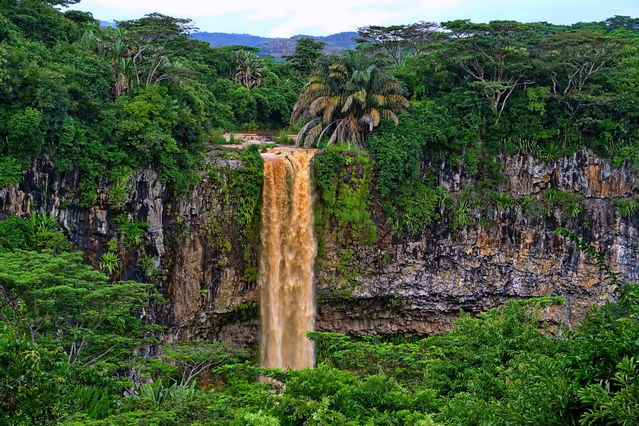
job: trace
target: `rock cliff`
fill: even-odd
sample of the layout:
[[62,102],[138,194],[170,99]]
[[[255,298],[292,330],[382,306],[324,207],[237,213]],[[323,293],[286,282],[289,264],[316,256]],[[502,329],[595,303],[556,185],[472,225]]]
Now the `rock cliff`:
[[[625,280],[639,280],[639,268],[636,261],[639,245],[638,213],[623,217],[617,207],[618,198],[631,198],[637,193],[638,175],[627,166],[616,168],[586,150],[547,164],[525,155],[505,156],[501,159],[503,177],[498,191],[528,202],[529,208],[520,203],[497,205],[488,211],[476,206],[469,206],[470,224],[454,232],[444,222],[431,226],[420,238],[410,239],[391,235],[381,223],[377,243],[345,252],[328,236],[323,257],[316,270],[317,329],[354,335],[379,334],[427,334],[446,329],[459,310],[477,312],[501,305],[505,300],[541,296],[563,296],[567,303],[546,313],[548,320],[573,323],[583,316],[588,306],[610,299],[610,289],[587,257],[554,232],[559,225],[573,229],[589,242],[600,248]],[[123,206],[116,208],[110,205],[107,186],[100,188],[94,204],[82,207],[76,194],[79,178],[76,174],[56,174],[48,161],[40,160],[24,173],[23,182],[0,190],[0,217],[12,214],[23,215],[37,208],[56,216],[76,246],[86,251],[88,260],[96,266],[112,240],[119,240],[122,262],[118,275],[123,279],[150,280],[156,282],[169,302],[149,308],[147,319],[167,326],[166,341],[194,338],[248,345],[256,343],[259,325],[255,272],[258,246],[259,211],[255,212],[255,195],[248,195],[243,185],[253,171],[237,150],[219,149],[210,152],[199,183],[189,194],[176,198],[150,169],[133,173],[127,183],[128,192]],[[428,170],[435,170],[437,183],[453,196],[470,183],[461,170],[442,164],[430,164]],[[121,216],[148,223],[144,238],[137,244],[122,246]],[[565,206],[543,203],[545,190],[561,190],[579,197],[579,204],[567,213]]]
[[[555,234],[557,226],[567,226],[603,252],[624,280],[639,280],[637,257],[639,246],[637,214],[623,218],[617,206],[618,199],[632,197],[638,182],[636,173],[626,167],[616,168],[584,149],[572,155],[547,164],[525,155],[505,156],[501,158],[503,178],[498,190],[513,198],[528,201],[529,207],[516,202],[509,206],[497,205],[490,209],[470,207],[471,224],[455,232],[441,224],[431,227],[421,239],[408,241],[387,236],[371,247],[359,248],[345,267],[332,268],[341,261],[335,244],[327,249],[326,268],[319,271],[317,290],[320,299],[328,302],[320,304],[317,327],[321,331],[334,331],[356,335],[387,333],[427,334],[446,329],[460,310],[475,313],[499,306],[507,300],[544,296],[563,296],[566,304],[546,313],[546,319],[571,325],[582,318],[591,305],[602,303],[612,297],[608,285],[587,256],[575,249],[574,244]],[[450,194],[460,193],[469,183],[461,170],[441,164],[436,166],[437,182]],[[574,199],[569,206],[549,202],[544,193],[549,189],[560,195],[567,194]],[[346,284],[340,270],[355,268],[358,273],[349,275]]]

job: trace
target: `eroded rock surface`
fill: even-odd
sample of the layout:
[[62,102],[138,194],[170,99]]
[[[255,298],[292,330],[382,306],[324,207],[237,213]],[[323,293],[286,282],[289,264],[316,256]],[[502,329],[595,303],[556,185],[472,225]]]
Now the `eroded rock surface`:
[[[348,277],[347,284],[336,269],[329,266],[319,271],[317,290],[321,301],[317,327],[323,331],[335,331],[355,335],[382,333],[428,334],[446,329],[460,310],[475,313],[499,306],[508,300],[545,296],[563,296],[566,305],[549,309],[545,314],[547,319],[573,325],[583,317],[590,306],[603,303],[611,297],[610,287],[586,255],[576,250],[573,243],[555,234],[557,226],[568,227],[604,252],[612,265],[621,273],[621,280],[635,281],[639,279],[639,240],[637,214],[622,218],[616,205],[618,199],[636,194],[637,174],[626,167],[614,168],[606,161],[585,150],[547,165],[525,154],[502,158],[504,180],[500,190],[514,197],[532,196],[550,188],[582,195],[581,211],[572,218],[558,207],[549,213],[533,216],[524,213],[519,205],[495,208],[490,218],[480,221],[477,209],[469,212],[476,217],[475,224],[455,232],[434,225],[419,241],[382,240],[378,245],[360,249],[352,262],[358,273]],[[438,183],[450,192],[461,191],[466,181],[461,171],[441,165],[437,170]],[[338,253],[329,248],[325,265],[333,265],[340,261]]]
[[[322,267],[316,271],[317,329],[359,335],[378,333],[430,334],[447,328],[461,309],[474,313],[502,305],[506,300],[542,296],[564,296],[567,304],[547,311],[547,319],[575,324],[592,304],[610,299],[610,289],[585,255],[553,231],[560,225],[570,228],[601,249],[625,280],[639,280],[637,260],[639,242],[637,214],[622,218],[616,206],[616,198],[636,196],[638,175],[627,167],[616,168],[587,151],[546,164],[523,154],[502,158],[504,178],[500,190],[515,197],[534,196],[549,188],[580,193],[583,197],[579,214],[568,218],[558,209],[547,215],[529,216],[518,205],[493,209],[492,216],[454,233],[444,224],[434,225],[419,241],[407,241],[383,233],[375,246],[359,247],[347,266],[351,272],[346,280],[335,267],[342,260],[340,251],[329,242]],[[111,238],[120,238],[114,218],[122,213],[148,223],[143,243],[124,252],[121,279],[148,280],[139,265],[141,259],[152,259],[157,268],[155,279],[169,303],[151,306],[147,313],[148,319],[167,326],[166,341],[200,338],[210,341],[224,340],[241,345],[255,344],[260,330],[254,277],[247,278],[246,247],[238,247],[238,231],[227,218],[234,216],[222,174],[245,166],[226,151],[215,151],[208,158],[208,171],[217,170],[217,179],[204,170],[198,187],[181,199],[175,199],[151,169],[135,173],[128,182],[130,189],[123,212],[109,206],[106,188],[100,188],[95,204],[82,208],[75,193],[78,183],[77,174],[56,175],[45,159],[26,172],[22,184],[0,189],[0,216],[26,214],[37,208],[57,216],[75,244],[87,252],[88,260],[97,266]],[[435,164],[438,183],[452,193],[459,191],[469,182],[460,170]],[[256,255],[257,243],[248,252]]]
[[[213,169],[221,176],[245,165],[226,150],[213,151],[207,161],[207,169],[201,173],[201,180],[191,193],[179,199],[175,199],[153,170],[144,170],[134,173],[128,182],[129,192],[123,209],[114,209],[108,204],[107,188],[100,188],[94,205],[82,208],[75,192],[79,182],[78,174],[55,174],[49,161],[41,160],[24,174],[23,182],[0,190],[0,217],[11,215],[25,215],[34,209],[47,211],[56,217],[75,245],[86,252],[88,260],[97,267],[110,239],[122,239],[114,219],[121,214],[148,224],[142,244],[126,249],[122,256],[121,279],[156,281],[169,303],[153,305],[147,312],[148,320],[168,326],[164,337],[166,341],[202,338],[213,341],[222,339],[241,344],[254,343],[258,325],[256,315],[246,315],[246,309],[235,312],[244,303],[257,299],[254,281],[248,282],[243,278],[244,262],[242,258],[246,251],[231,244],[230,252],[211,235],[211,227],[225,225],[233,214],[222,179],[211,179],[207,171]],[[151,259],[155,266],[155,277],[146,277],[139,264],[142,258]],[[230,240],[237,230],[227,228]]]

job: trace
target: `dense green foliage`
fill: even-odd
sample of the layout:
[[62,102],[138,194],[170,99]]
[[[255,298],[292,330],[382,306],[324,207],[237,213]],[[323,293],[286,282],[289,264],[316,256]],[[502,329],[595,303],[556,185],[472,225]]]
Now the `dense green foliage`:
[[[376,185],[394,231],[403,236],[420,235],[435,219],[445,218],[453,231],[469,224],[479,215],[475,206],[509,207],[500,199],[489,199],[489,194],[497,189],[501,176],[499,154],[527,153],[547,162],[586,147],[620,165],[625,160],[635,165],[639,144],[639,118],[637,65],[639,61],[639,36],[631,18],[616,17],[601,23],[560,26],[542,23],[528,24],[506,21],[475,24],[468,21],[450,21],[439,27],[431,23],[386,27],[373,26],[360,29],[360,48],[388,64],[388,69],[403,83],[405,92],[413,101],[408,112],[399,115],[399,125],[386,124],[369,138],[367,145],[376,162]],[[524,206],[523,213],[536,213],[545,206],[546,213],[561,204],[570,218],[579,215],[579,203],[567,201],[570,195],[550,191],[532,203],[527,199],[513,200]],[[457,195],[444,194],[436,185],[435,171],[443,162],[453,171],[459,170],[466,187]],[[626,216],[632,209],[632,204],[621,200],[620,208]],[[491,215],[481,214],[488,221]]]
[[331,229],[336,229],[340,234],[336,236],[338,241],[345,245],[354,244],[372,244],[376,239],[376,227],[371,217],[372,160],[364,153],[344,150],[345,147],[331,146],[315,156],[313,166],[313,178],[318,190],[320,201],[316,204],[315,215],[315,226],[319,239],[323,241],[324,233]]
[[[476,316],[462,314],[449,333],[427,338],[390,342],[377,337],[354,340],[342,335],[314,332],[309,335],[317,343],[317,368],[298,371],[267,370],[254,365],[249,354],[221,344],[192,343],[162,347],[161,355],[151,359],[136,358],[130,349],[143,343],[143,326],[135,312],[149,295],[144,284],[113,281],[80,262],[78,253],[16,250],[0,253],[1,316],[0,343],[0,411],[9,424],[121,424],[142,425],[227,424],[232,425],[355,424],[404,425],[469,424],[636,424],[639,411],[639,366],[636,356],[639,346],[639,289],[636,284],[621,284],[600,253],[569,230],[560,229],[557,233],[574,240],[617,289],[618,301],[593,310],[573,332],[560,327],[551,333],[539,319],[540,311],[564,302],[559,297],[508,302],[503,309],[494,309]],[[126,377],[134,369],[154,381],[134,387]]]
[[[80,189],[81,201],[86,204],[94,201],[96,185],[106,183],[116,186],[122,183],[115,177],[109,177],[109,171],[125,168],[134,169],[150,166],[178,193],[183,193],[199,179],[196,173],[207,142],[212,141],[220,128],[231,129],[266,127],[280,128],[286,124],[301,82],[291,66],[260,59],[251,51],[228,48],[215,49],[205,43],[187,38],[193,27],[190,21],[152,13],[138,20],[120,22],[118,28],[98,28],[98,23],[88,14],[70,11],[63,14],[45,2],[7,1],[0,12],[0,140],[0,186],[18,182],[21,170],[34,158],[46,154],[52,159],[56,171],[64,172],[79,169],[82,174]],[[259,69],[259,79],[252,79],[256,65]]]
[[[412,99],[409,110],[390,120],[382,121],[379,131],[362,133],[356,141],[372,153],[374,161],[374,192],[381,200],[391,231],[400,237],[415,237],[427,231],[432,222],[444,219],[451,230],[458,230],[479,220],[490,222],[490,209],[520,206],[523,213],[550,215],[558,206],[563,209],[562,217],[576,218],[582,210],[577,196],[552,190],[533,200],[527,198],[507,200],[505,195],[495,195],[502,177],[499,155],[530,154],[544,161],[551,161],[586,147],[620,165],[625,161],[636,167],[639,150],[638,68],[639,60],[639,36],[631,18],[616,17],[603,22],[569,26],[501,21],[480,24],[459,20],[436,24],[427,22],[387,27],[374,26],[359,28],[359,53],[320,58],[314,75],[301,92],[293,117],[305,116],[298,144],[306,144],[320,138],[319,146],[333,142],[351,142],[351,138],[334,130],[348,116],[354,126],[370,123],[363,110],[380,111],[375,101],[401,112],[401,107],[374,95],[380,90],[367,86],[363,77],[347,83],[347,77],[366,73],[348,71],[359,61],[393,75],[402,86],[403,94]],[[449,172],[459,173],[464,187],[455,194],[448,194],[437,186],[436,169],[446,166]],[[355,102],[348,100],[360,96],[363,111],[350,111]],[[621,200],[620,209],[627,216],[634,204]],[[370,131],[380,123],[375,112]],[[388,99],[396,95],[381,91]]]

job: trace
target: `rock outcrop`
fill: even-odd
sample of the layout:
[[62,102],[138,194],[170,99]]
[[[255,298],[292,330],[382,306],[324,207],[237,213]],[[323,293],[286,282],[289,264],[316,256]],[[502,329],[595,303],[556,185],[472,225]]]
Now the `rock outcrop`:
[[[343,281],[334,267],[319,271],[317,287],[319,297],[328,302],[319,305],[317,329],[355,335],[378,334],[428,334],[446,329],[460,310],[475,313],[499,306],[507,300],[546,296],[562,296],[566,303],[545,313],[547,320],[573,325],[583,317],[590,306],[603,303],[612,297],[609,285],[587,256],[576,249],[573,243],[554,233],[558,226],[568,227],[603,252],[625,281],[639,280],[639,234],[637,214],[622,218],[616,200],[634,195],[639,182],[637,173],[627,167],[613,168],[610,163],[584,150],[548,164],[525,155],[505,156],[501,160],[504,177],[499,190],[513,197],[530,197],[531,202],[541,208],[543,190],[551,189],[566,192],[580,198],[578,209],[568,214],[559,206],[545,207],[538,215],[525,212],[521,205],[497,206],[479,221],[479,208],[470,209],[469,214],[475,217],[474,224],[455,232],[436,224],[418,241],[384,240],[375,246],[359,249],[348,267],[356,268],[357,274],[349,276],[347,292],[334,286]],[[461,171],[442,165],[436,168],[438,184],[453,194],[462,190],[468,182]],[[328,247],[326,265],[339,263],[338,253]]]
[[[373,246],[359,247],[345,265],[338,248],[328,242],[322,267],[316,273],[317,329],[354,335],[379,334],[430,334],[447,328],[461,309],[474,313],[502,305],[506,300],[542,296],[563,296],[567,303],[546,313],[548,320],[575,324],[592,304],[600,304],[611,297],[609,286],[587,257],[575,249],[572,243],[554,234],[557,226],[569,227],[603,251],[624,280],[638,280],[639,213],[623,218],[616,205],[618,198],[632,197],[637,191],[638,175],[627,166],[616,168],[586,150],[547,164],[524,155],[506,156],[501,159],[504,178],[499,190],[514,197],[530,196],[533,203],[549,188],[581,195],[580,208],[569,215],[558,206],[535,216],[525,212],[521,205],[497,206],[487,216],[472,207],[469,212],[475,223],[455,232],[444,224],[435,224],[418,240],[408,240],[383,234]],[[150,306],[147,319],[168,326],[164,338],[168,341],[196,338],[227,341],[246,346],[257,342],[259,323],[254,271],[259,238],[246,239],[246,233],[233,218],[237,213],[233,198],[242,195],[229,192],[230,178],[241,179],[245,165],[232,149],[211,152],[199,183],[187,196],[176,199],[151,169],[133,173],[128,183],[129,191],[123,209],[110,207],[106,188],[100,188],[94,205],[81,207],[76,192],[79,181],[78,174],[56,174],[46,160],[39,161],[25,173],[21,184],[0,189],[0,217],[13,214],[24,215],[37,208],[56,216],[76,246],[86,251],[88,260],[97,266],[111,239],[123,239],[114,218],[121,215],[149,223],[142,243],[122,249],[121,279],[155,280],[169,303]],[[468,181],[461,170],[442,165],[429,165],[436,170],[438,184],[453,194],[462,190]],[[350,271],[347,281],[340,277],[345,266]]]
[[[198,184],[187,196],[175,197],[154,171],[146,169],[132,174],[128,182],[129,191],[123,208],[117,209],[109,206],[108,187],[99,188],[95,204],[82,207],[76,193],[79,182],[78,174],[56,174],[47,160],[37,161],[31,169],[26,171],[21,183],[0,190],[0,218],[9,215],[25,215],[34,209],[45,211],[56,217],[76,247],[85,251],[89,262],[98,268],[101,255],[106,252],[109,240],[123,238],[115,219],[120,215],[148,223],[142,244],[121,249],[122,264],[118,275],[120,279],[150,281],[156,281],[167,301],[167,304],[153,304],[147,313],[148,320],[168,327],[163,339],[170,341],[198,338],[210,340],[227,340],[242,345],[253,343],[258,333],[257,309],[251,301],[257,300],[254,278],[248,281],[243,275],[248,263],[256,261],[257,243],[250,247],[239,247],[238,231],[231,220],[234,214],[228,186],[233,172],[242,172],[245,166],[234,150],[219,149],[210,153]],[[148,277],[141,266],[141,259],[146,259],[153,271]]]

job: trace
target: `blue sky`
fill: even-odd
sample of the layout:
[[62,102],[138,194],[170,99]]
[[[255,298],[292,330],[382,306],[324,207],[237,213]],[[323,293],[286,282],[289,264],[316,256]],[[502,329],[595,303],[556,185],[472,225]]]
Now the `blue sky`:
[[319,1],[289,0],[272,1],[266,0],[84,0],[72,8],[92,12],[96,18],[108,21],[130,19],[140,17],[149,12],[158,12],[178,17],[192,18],[201,31],[245,33],[264,36],[279,36],[286,37],[297,34],[325,35],[342,31],[350,31],[365,25],[385,25],[429,21],[439,22],[454,19],[471,19],[478,22],[485,22],[496,19],[513,19],[521,21],[546,21],[559,24],[565,24],[583,21],[598,21],[614,15],[628,15],[639,18],[639,0],[403,0],[323,0]]

